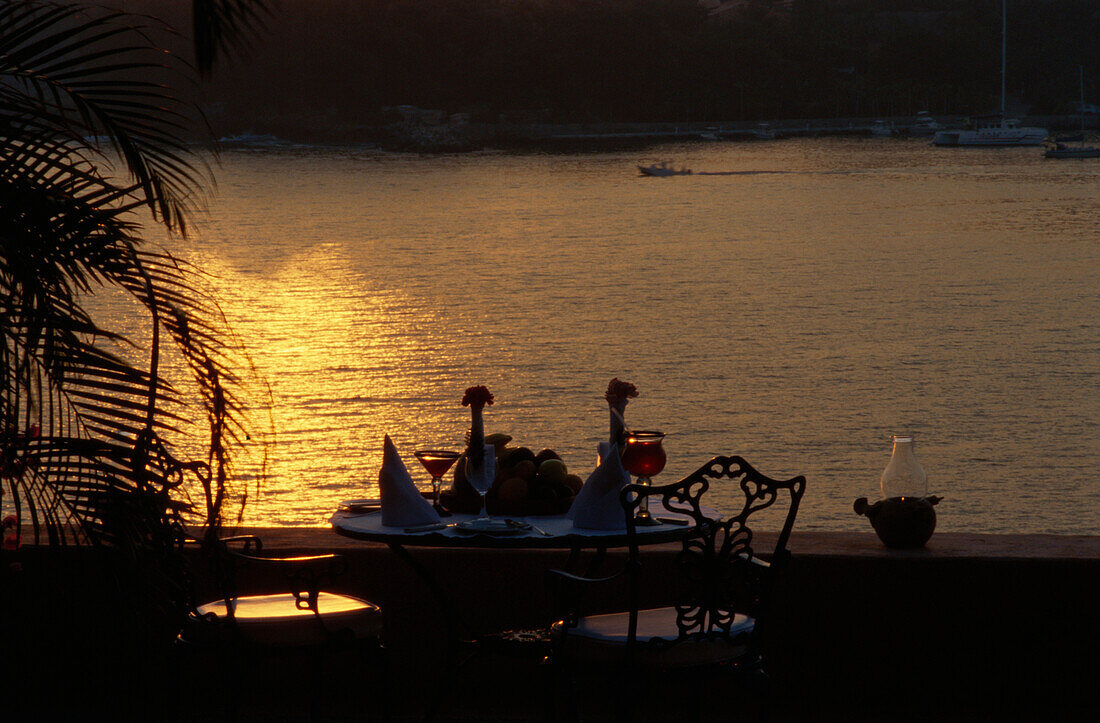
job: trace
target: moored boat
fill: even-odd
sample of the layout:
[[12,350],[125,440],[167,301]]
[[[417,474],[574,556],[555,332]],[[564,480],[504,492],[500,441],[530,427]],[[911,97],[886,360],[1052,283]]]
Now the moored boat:
[[752,132],[754,137],[761,140],[768,140],[775,139],[777,135],[775,130],[766,122],[762,122],[757,124],[756,128]]
[[[1073,137],[1056,138],[1053,142],[1053,146],[1047,148],[1044,152],[1044,157],[1057,159],[1074,158],[1095,158],[1100,157],[1100,148],[1085,146],[1085,114],[1083,66],[1080,67],[1080,76],[1081,98],[1078,106],[1081,110],[1081,133]],[[1078,143],[1078,146],[1068,146],[1067,143]]]
[[917,115],[917,119],[908,129],[909,134],[915,136],[929,137],[934,136],[937,132],[946,129],[943,125],[937,121],[926,111],[920,111]]
[[1083,146],[1070,147],[1063,144],[1056,144],[1053,148],[1047,148],[1044,152],[1044,157],[1060,159],[1069,158],[1100,158],[1100,148],[1088,146]]
[[959,129],[947,129],[936,132],[933,137],[933,144],[939,146],[1040,146],[1048,136],[1047,129],[1038,127],[1022,126],[1018,120],[1005,118],[1001,116],[990,116],[976,119],[969,128]]
[[933,146],[987,146],[991,147],[1014,146],[1036,146],[1042,144],[1048,136],[1048,130],[1039,127],[1021,126],[1018,120],[1008,118],[1006,114],[1006,67],[1007,45],[1007,3],[1002,0],[1002,57],[1001,80],[1001,105],[999,114],[975,119],[970,128],[941,130],[933,135]]
[[896,130],[891,124],[884,120],[875,120],[870,129],[871,134],[875,136],[892,136],[896,134]]

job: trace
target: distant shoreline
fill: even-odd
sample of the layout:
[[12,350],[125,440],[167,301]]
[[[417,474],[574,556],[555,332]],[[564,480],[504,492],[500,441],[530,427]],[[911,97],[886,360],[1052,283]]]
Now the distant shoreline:
[[[591,123],[561,124],[504,122],[496,123],[478,123],[461,120],[426,121],[415,119],[384,125],[335,125],[305,122],[271,124],[261,129],[235,132],[218,131],[219,142],[223,147],[288,144],[367,144],[386,150],[431,153],[454,153],[493,149],[499,150],[621,147],[625,145],[649,145],[671,141],[757,140],[761,135],[774,137],[871,136],[873,126],[884,124],[900,137],[908,137],[917,116],[876,118],[787,119],[763,122],[749,121],[675,123]],[[1044,127],[1056,134],[1080,130],[1080,116],[1018,116],[1022,124]],[[936,120],[949,128],[966,125],[967,116],[939,116]],[[1086,129],[1100,129],[1100,117],[1088,118]]]

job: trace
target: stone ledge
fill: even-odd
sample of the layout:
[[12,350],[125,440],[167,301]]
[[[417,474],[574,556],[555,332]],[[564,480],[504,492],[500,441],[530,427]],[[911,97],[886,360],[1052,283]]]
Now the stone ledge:
[[[1087,720],[1093,712],[1100,595],[1089,581],[1100,577],[1100,536],[937,534],[922,551],[889,551],[869,532],[801,532],[792,536],[793,561],[779,581],[765,645],[775,692],[792,713],[779,720],[903,720],[907,721],[1038,720]],[[442,671],[445,652],[443,617],[429,586],[402,560],[384,545],[340,537],[328,528],[253,528],[273,554],[343,552],[350,564],[333,588],[366,598],[382,606],[394,680],[423,681],[425,671]],[[546,582],[546,569],[565,565],[567,550],[498,550],[417,548],[411,552],[445,590],[469,629],[476,632],[545,626],[556,609]],[[69,620],[104,581],[78,564],[62,577],[32,559],[42,549],[27,549],[27,574],[37,571],[60,587],[52,604]],[[645,606],[668,605],[677,544],[645,548],[641,590]],[[911,704],[913,691],[924,691],[925,715],[900,718],[858,712]],[[594,597],[585,611],[595,613],[624,609],[624,597],[620,591]],[[604,573],[621,567],[624,550],[608,551]],[[773,534],[758,534],[758,549],[767,550]],[[476,680],[482,670],[475,666],[464,674]]]
[[[1083,535],[946,533],[936,533],[925,548],[916,550],[893,550],[885,547],[872,532],[794,532],[790,547],[793,555],[811,557],[844,557],[889,559],[1082,560],[1100,560],[1100,536]],[[239,528],[233,532],[256,534],[264,540],[265,546],[275,549],[289,548],[299,550],[334,551],[386,547],[380,543],[369,543],[340,536],[329,527],[278,527],[274,528]],[[654,551],[678,549],[677,543],[647,548]],[[774,538],[770,533],[760,533],[761,540],[770,541]]]

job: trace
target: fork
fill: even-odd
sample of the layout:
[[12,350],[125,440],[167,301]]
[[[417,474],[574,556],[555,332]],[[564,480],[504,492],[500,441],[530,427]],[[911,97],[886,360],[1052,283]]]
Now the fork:
[[547,532],[536,526],[529,523],[517,521],[509,518],[510,519],[506,519],[506,524],[511,527],[518,529],[529,529],[540,535],[547,536],[552,536],[552,534]]

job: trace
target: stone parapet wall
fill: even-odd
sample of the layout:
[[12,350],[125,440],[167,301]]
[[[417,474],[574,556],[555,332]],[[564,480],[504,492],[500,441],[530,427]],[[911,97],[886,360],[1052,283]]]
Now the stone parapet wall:
[[[790,720],[1087,720],[1100,667],[1097,662],[1100,561],[1100,536],[938,534],[923,551],[886,550],[872,533],[802,532],[792,536],[792,561],[778,587],[766,649],[775,692]],[[349,570],[331,587],[367,598],[384,608],[386,638],[394,679],[415,686],[444,671],[445,635],[444,619],[429,586],[388,546],[343,538],[326,528],[256,529],[271,554],[339,552],[346,556]],[[546,570],[565,566],[569,552],[414,548],[410,551],[444,589],[470,633],[543,626],[553,617],[554,606],[546,581]],[[75,549],[61,555],[34,547],[23,549],[26,581],[54,591],[44,597],[25,584],[7,589],[4,602],[11,634],[34,624],[66,624],[81,632],[67,635],[73,649],[60,657],[56,641],[41,652],[56,661],[80,661],[83,640],[96,640],[93,620],[102,620],[102,635],[118,635],[117,609],[96,609],[95,601],[111,599],[95,586],[112,583]],[[670,603],[669,576],[678,544],[645,549],[643,588],[646,605]],[[625,606],[625,591],[614,590],[589,600],[588,613],[612,611]],[[601,569],[605,573],[620,569],[624,551],[609,551]],[[249,593],[278,588],[278,579],[253,579]],[[521,664],[497,662],[498,670],[517,672]],[[766,550],[773,537],[759,534],[757,548]],[[519,702],[538,719],[538,703],[527,704]],[[882,717],[896,709],[907,714]],[[477,666],[465,674],[478,678]],[[43,668],[27,665],[28,674]]]
[[[1015,711],[1042,704],[1045,710],[1081,710],[1098,670],[1094,648],[1098,640],[1096,579],[1100,579],[1100,536],[939,534],[923,550],[899,551],[885,549],[872,533],[796,533],[792,540],[793,560],[778,589],[768,646],[774,682],[781,694],[816,697],[842,709],[850,698],[884,701],[911,696],[915,690],[934,697],[924,703],[978,710],[986,698]],[[545,570],[565,565],[565,551],[417,549],[411,551],[437,577],[474,631],[539,626],[552,617],[553,606],[545,585]],[[351,568],[341,586],[378,602],[387,614],[387,632],[395,659],[413,667],[442,652],[440,618],[428,587],[386,546],[345,539],[326,529],[258,529],[268,548],[308,552],[334,550],[347,554]],[[669,572],[678,544],[647,548],[645,595],[651,605],[667,604],[669,592],[660,580]],[[623,604],[623,597],[611,593],[591,601],[590,612],[612,611]],[[613,572],[623,561],[622,551],[610,551],[602,569]],[[759,549],[766,549],[771,535],[760,534]]]

